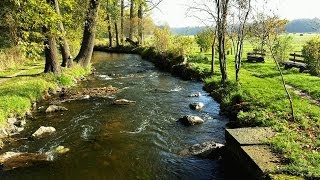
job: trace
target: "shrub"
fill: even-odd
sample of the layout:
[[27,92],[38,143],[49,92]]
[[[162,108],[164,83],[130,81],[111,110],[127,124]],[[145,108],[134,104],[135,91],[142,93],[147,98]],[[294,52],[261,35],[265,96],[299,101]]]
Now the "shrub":
[[184,36],[173,36],[171,39],[171,46],[169,47],[169,51],[172,53],[176,54],[180,56],[183,56],[190,53],[192,49],[193,45],[194,42],[192,38]]
[[303,47],[302,53],[305,58],[305,59],[311,75],[319,76],[320,74],[320,40],[318,37],[307,42]]
[[169,49],[169,45],[171,44],[170,40],[171,36],[171,33],[169,27],[165,27],[161,28],[156,28],[154,32],[154,46],[158,52],[164,52],[168,50]]
[[293,48],[292,43],[293,38],[290,36],[282,36],[274,42],[273,49],[274,54],[278,62],[283,62],[287,59],[289,58],[289,54],[291,50],[292,51]]
[[200,48],[202,50],[206,52],[209,51],[213,43],[214,35],[213,30],[209,28],[207,28],[203,30],[197,34],[195,38],[196,38],[196,42]]

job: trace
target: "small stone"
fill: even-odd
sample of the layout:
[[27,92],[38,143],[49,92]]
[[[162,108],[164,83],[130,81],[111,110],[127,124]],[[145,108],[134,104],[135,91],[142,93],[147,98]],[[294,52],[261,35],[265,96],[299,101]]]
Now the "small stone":
[[189,95],[189,97],[200,97],[202,95],[200,94],[202,93],[199,92]]
[[0,150],[3,149],[4,145],[3,141],[0,139]]
[[224,148],[224,145],[211,141],[200,144],[196,144],[187,149],[182,150],[179,154],[183,156],[188,156],[192,155],[193,156],[197,156],[203,158],[215,158],[221,155],[222,153],[222,148]]
[[188,106],[193,110],[200,111],[204,108],[204,104],[200,102],[200,104],[198,101],[197,103],[193,103]]
[[37,103],[35,101],[32,105],[32,109],[35,110],[37,109]]
[[33,119],[33,115],[32,115],[31,111],[29,111],[25,113],[26,118],[31,119]]
[[55,105],[50,105],[46,110],[45,112],[47,113],[51,113],[61,111],[67,111],[68,109],[64,107]]
[[90,99],[90,96],[88,95],[84,95],[81,99],[85,100],[86,99]]
[[26,125],[26,120],[22,119],[23,120],[20,120],[14,123],[14,125],[18,127],[22,127]]
[[56,129],[53,127],[47,127],[41,126],[37,131],[32,134],[32,137],[36,138],[40,139],[38,138],[43,138],[51,135],[56,132]]
[[9,135],[7,131],[6,132],[5,128],[0,128],[0,139],[3,138],[10,136]]
[[7,121],[9,124],[15,124],[17,121],[17,119],[15,118],[8,118]]
[[197,116],[193,116],[189,115],[188,116],[184,116],[184,117],[179,119],[178,121],[184,125],[187,126],[191,126],[204,123],[204,120],[201,118]]
[[70,151],[70,149],[63,146],[58,146],[55,150],[56,153],[59,154],[64,154]]
[[137,103],[135,102],[137,101],[132,101],[124,99],[118,99],[120,100],[116,100],[112,103],[115,105],[129,105]]

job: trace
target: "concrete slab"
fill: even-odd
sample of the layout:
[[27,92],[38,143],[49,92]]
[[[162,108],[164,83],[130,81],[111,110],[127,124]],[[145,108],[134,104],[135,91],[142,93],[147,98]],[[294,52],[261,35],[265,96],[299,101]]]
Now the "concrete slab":
[[273,154],[269,146],[265,145],[253,145],[251,146],[243,146],[241,147],[243,150],[258,167],[261,171],[267,174],[272,173],[274,173],[281,167],[280,158],[279,158]]
[[263,128],[257,127],[255,128],[246,128],[230,129],[226,129],[226,136],[230,136],[236,140],[241,146],[246,145],[253,145],[266,144],[266,142],[269,138],[273,137],[276,133],[270,128],[262,127]]

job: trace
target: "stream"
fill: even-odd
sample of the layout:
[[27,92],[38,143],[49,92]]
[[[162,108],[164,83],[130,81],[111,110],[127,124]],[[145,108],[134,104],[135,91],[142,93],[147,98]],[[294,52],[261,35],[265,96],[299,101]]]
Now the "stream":
[[[54,135],[41,140],[17,142],[12,144],[1,151],[40,152],[47,152],[58,146],[64,146],[71,149],[69,153],[55,158],[53,162],[46,164],[4,172],[0,172],[0,179],[37,179],[41,180],[48,179],[131,179],[224,179],[224,169],[222,160],[201,159],[196,157],[186,157],[178,155],[180,151],[195,144],[213,140],[218,143],[224,143],[224,128],[228,120],[219,115],[219,104],[215,101],[202,90],[203,83],[182,80],[171,75],[157,70],[152,63],[143,60],[137,55],[111,54],[100,52],[95,52],[93,58],[93,65],[96,69],[95,77],[88,81],[81,82],[78,88],[85,88],[104,87],[110,85],[121,89],[120,93],[115,94],[113,98],[137,101],[135,105],[125,106],[118,106],[112,105],[113,97],[105,98],[93,98],[62,103],[69,111],[51,114],[36,113],[33,121],[27,124],[26,130],[21,133],[21,137],[29,136],[41,126],[54,126],[57,131]],[[206,121],[202,124],[190,127],[186,127],[175,121],[186,115],[196,115],[201,117]],[[206,107],[200,112],[194,111],[189,108],[189,104],[195,102],[202,102]],[[201,97],[187,97],[191,94],[201,92]]]

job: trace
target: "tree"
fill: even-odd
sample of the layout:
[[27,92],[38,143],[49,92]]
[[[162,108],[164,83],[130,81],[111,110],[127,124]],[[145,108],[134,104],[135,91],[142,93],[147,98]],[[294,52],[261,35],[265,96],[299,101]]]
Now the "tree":
[[[45,36],[44,44],[45,50],[45,57],[46,59],[45,68],[44,72],[47,73],[52,72],[59,75],[60,71],[58,60],[57,46],[55,37],[53,32],[51,29],[53,28],[48,25],[45,27],[43,27],[43,31]],[[47,0],[47,3],[51,5],[50,6],[54,7],[55,5],[55,0]]]
[[92,56],[94,45],[95,35],[97,20],[99,7],[100,5],[100,0],[90,0],[89,7],[87,12],[84,30],[83,34],[83,38],[80,51],[75,60],[77,62],[86,68],[89,64]]
[[235,30],[235,35],[236,37],[234,42],[235,58],[236,79],[237,82],[239,82],[239,74],[241,67],[241,65],[242,61],[241,61],[243,49],[243,43],[245,36],[245,28],[251,9],[251,0],[240,0],[236,1],[234,6],[236,14],[235,15],[236,20],[236,24],[232,25]]
[[120,15],[121,13],[120,17],[121,15],[120,20],[121,20],[120,27],[121,25],[120,30],[120,35],[121,33],[120,37],[120,41],[122,45],[124,42],[124,0],[121,0],[121,11]]
[[110,15],[112,10],[111,6],[110,5],[110,0],[106,0],[107,6],[107,19],[108,29],[109,43],[109,47],[112,47],[113,37],[112,38],[111,24],[112,24]]
[[217,16],[216,22],[217,26],[218,49],[219,56],[219,60],[221,75],[221,81],[224,86],[228,80],[227,67],[226,53],[225,49],[226,45],[226,41],[227,23],[227,19],[229,3],[229,0],[215,0],[216,4]]
[[[67,41],[65,35],[66,37],[66,32],[63,24],[61,20],[60,19],[59,26],[59,30],[61,34],[60,39],[60,47],[62,55],[62,62],[61,66],[70,68],[72,65],[72,59],[68,42]],[[54,4],[56,12],[61,19],[61,14],[58,0],[54,0]]]
[[287,88],[285,79],[284,78],[279,62],[279,57],[277,57],[276,48],[277,48],[276,43],[277,45],[279,41],[280,33],[281,33],[285,31],[286,23],[287,25],[288,21],[280,19],[276,16],[265,16],[267,17],[264,22],[265,26],[266,44],[271,54],[271,56],[275,63],[281,77],[282,84],[287,95],[291,111],[291,117],[294,122],[295,118],[295,114],[293,102],[290,94]]
[[196,40],[196,42],[200,48],[201,53],[202,51],[206,52],[209,51],[209,50],[213,44],[214,38],[214,32],[211,30],[213,29],[208,27],[204,29],[197,34],[195,38]]
[[129,35],[129,39],[133,40],[134,26],[134,8],[135,0],[131,0],[130,3],[130,22]]

